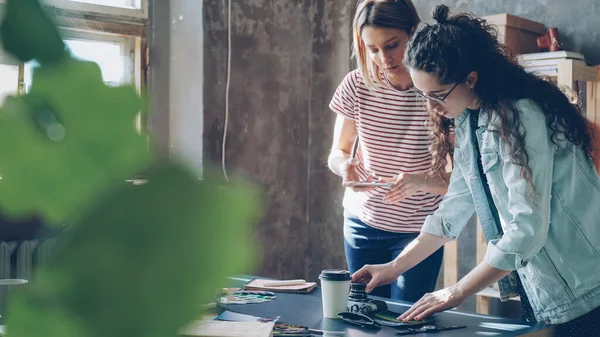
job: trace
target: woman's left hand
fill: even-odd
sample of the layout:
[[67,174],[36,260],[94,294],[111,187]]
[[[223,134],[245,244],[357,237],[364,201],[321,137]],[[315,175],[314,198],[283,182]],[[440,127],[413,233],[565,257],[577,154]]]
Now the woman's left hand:
[[390,191],[385,194],[383,200],[384,202],[394,204],[400,201],[405,198],[410,196],[421,190],[425,183],[425,175],[421,174],[416,174],[400,173],[397,177],[393,178],[384,178],[380,180],[383,182],[387,182],[395,184],[390,188]]
[[463,302],[464,298],[451,288],[446,288],[435,292],[426,294],[408,310],[397,318],[400,320],[406,321],[417,320],[421,320],[436,312],[438,312],[453,308],[459,305]]

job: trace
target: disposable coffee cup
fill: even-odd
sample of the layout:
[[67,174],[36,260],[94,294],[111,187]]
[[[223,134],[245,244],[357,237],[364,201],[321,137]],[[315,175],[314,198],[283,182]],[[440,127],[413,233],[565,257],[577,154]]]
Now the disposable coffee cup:
[[351,276],[347,270],[327,269],[322,271],[319,277],[321,281],[322,302],[323,310],[323,316],[326,318],[338,319],[337,313],[347,311],[347,305]]

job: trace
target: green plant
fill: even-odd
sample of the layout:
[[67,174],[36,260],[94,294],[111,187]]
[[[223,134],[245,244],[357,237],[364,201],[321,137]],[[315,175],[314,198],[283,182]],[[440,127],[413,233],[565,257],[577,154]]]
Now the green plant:
[[[11,300],[7,324],[8,336],[26,337],[105,336],[176,336],[178,328],[199,315],[201,306],[223,282],[225,276],[248,270],[255,262],[249,224],[257,220],[262,206],[262,195],[257,187],[238,178],[226,183],[211,169],[205,169],[202,182],[180,163],[162,158],[153,158],[148,152],[145,137],[137,133],[134,126],[135,115],[143,108],[143,102],[131,87],[110,88],[103,83],[98,65],[72,58],[59,36],[58,31],[37,0],[8,0],[6,15],[0,30],[4,48],[23,62],[35,59],[41,66],[34,72],[31,92],[21,97],[10,97],[0,111],[0,208],[14,218],[37,212],[53,225],[70,224],[70,229],[63,235],[60,247],[49,263],[40,267],[33,282]],[[148,171],[148,183],[141,186],[130,186],[124,181],[142,170]]]

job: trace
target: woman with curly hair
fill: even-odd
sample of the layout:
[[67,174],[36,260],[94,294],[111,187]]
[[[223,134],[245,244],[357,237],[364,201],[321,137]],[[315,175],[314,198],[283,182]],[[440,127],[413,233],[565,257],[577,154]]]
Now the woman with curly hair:
[[471,216],[477,212],[488,246],[484,260],[454,286],[422,296],[400,319],[421,319],[433,313],[459,305],[465,298],[498,281],[503,300],[520,294],[526,319],[555,325],[558,336],[591,336],[600,333],[600,230],[600,178],[592,163],[592,137],[589,125],[577,108],[556,86],[525,71],[497,40],[497,31],[483,20],[466,14],[460,14],[448,17],[448,7],[441,5],[434,10],[435,24],[421,26],[408,43],[404,60],[413,80],[416,92],[427,99],[430,112],[430,126],[435,137],[431,149],[434,170],[442,172],[447,154],[452,148],[447,139],[451,120],[455,128],[454,167],[447,193],[438,210],[426,219],[419,237],[391,263],[365,266],[353,275],[353,280],[368,282],[367,291],[378,285],[389,283],[450,240],[456,239]]
[[[353,24],[354,52],[358,67],[347,75],[337,89],[329,106],[337,114],[333,139],[333,145],[328,162],[330,170],[343,178],[343,186],[347,187],[344,198],[344,241],[347,264],[350,271],[354,272],[366,264],[384,263],[393,260],[417,236],[426,217],[435,211],[447,189],[448,179],[444,179],[447,174],[431,176],[431,156],[428,150],[431,140],[430,134],[425,124],[428,114],[425,101],[411,90],[413,83],[407,70],[402,63],[406,44],[420,20],[411,0],[359,0]],[[375,295],[410,301],[414,301],[435,288],[444,252],[440,249],[416,267],[399,276],[392,284],[380,287],[374,291]],[[382,186],[374,187],[355,186],[359,181],[378,180],[390,183],[391,187]]]

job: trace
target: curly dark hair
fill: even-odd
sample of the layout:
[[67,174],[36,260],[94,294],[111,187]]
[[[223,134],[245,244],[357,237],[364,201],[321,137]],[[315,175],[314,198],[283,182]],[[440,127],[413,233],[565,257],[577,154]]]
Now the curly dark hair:
[[[410,69],[427,72],[434,75],[440,84],[463,83],[472,71],[478,72],[478,81],[474,89],[479,99],[482,113],[497,114],[500,122],[499,135],[507,143],[512,162],[521,166],[521,175],[536,192],[532,182],[532,173],[529,167],[529,156],[525,147],[525,134],[521,127],[519,110],[515,106],[516,101],[522,99],[530,99],[538,105],[545,115],[552,142],[557,148],[560,140],[566,139],[583,150],[589,160],[592,161],[592,129],[578,109],[562,91],[552,83],[525,71],[517,62],[516,56],[508,51],[498,40],[497,28],[470,14],[461,13],[448,17],[449,9],[444,5],[437,5],[432,16],[438,22],[434,24],[422,24],[409,42],[405,52],[404,63]],[[428,122],[433,139],[430,148],[432,156],[432,174],[440,174],[444,172],[446,164],[446,158],[452,148],[448,138],[450,126],[449,120],[431,112]]]

